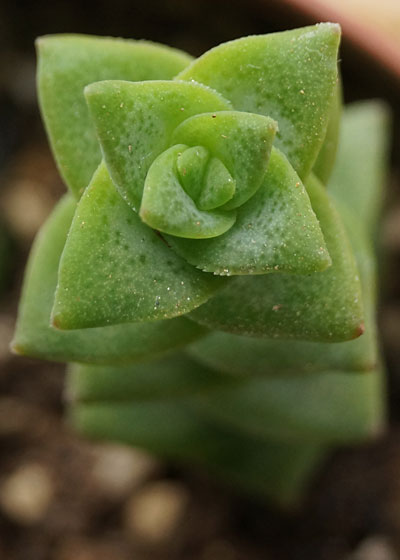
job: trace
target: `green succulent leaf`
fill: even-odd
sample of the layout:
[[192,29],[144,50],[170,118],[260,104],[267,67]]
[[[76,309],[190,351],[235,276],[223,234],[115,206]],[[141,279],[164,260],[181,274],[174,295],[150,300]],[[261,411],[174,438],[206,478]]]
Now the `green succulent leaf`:
[[337,343],[296,340],[253,338],[216,331],[191,344],[188,348],[190,355],[207,366],[227,373],[239,375],[272,375],[280,372],[301,374],[322,371],[368,371],[378,368],[379,356],[375,313],[376,303],[376,270],[374,254],[364,231],[364,226],[353,213],[349,213],[345,206],[339,204],[338,209],[345,225],[360,272],[364,308],[365,328],[363,335],[354,340]]
[[231,209],[239,207],[252,197],[262,183],[267,167],[272,145],[277,129],[276,121],[261,115],[235,111],[221,111],[212,113],[196,115],[183,121],[174,131],[172,137],[172,142],[186,144],[190,146],[203,146],[216,158],[221,161],[235,181],[235,188],[232,198],[226,201],[225,209]]
[[300,274],[306,274],[327,268],[331,262],[319,224],[312,208],[305,188],[284,155],[273,148],[266,174],[262,185],[251,199],[237,210],[236,223],[225,234],[215,238],[204,240],[179,239],[167,236],[168,243],[191,264],[204,271],[222,275],[239,275],[262,274],[279,271]]
[[266,497],[284,506],[292,505],[302,497],[307,481],[321,463],[326,454],[326,445],[322,446],[305,442],[300,444],[262,440],[216,424],[196,410],[191,409],[174,400],[164,401],[149,401],[78,403],[70,412],[70,422],[74,429],[86,437],[117,441],[147,449],[160,456],[190,464],[200,465],[227,485],[259,498]]
[[382,205],[386,171],[388,165],[389,125],[389,108],[381,101],[369,101],[351,104],[346,108],[341,129],[337,162],[328,186],[330,192],[347,207],[349,212],[356,215],[364,226],[370,238],[374,238],[377,225]]
[[114,79],[137,81],[161,79],[170,79],[190,63],[191,57],[180,51],[148,42],[95,37],[80,35],[54,35],[40,38],[37,43],[39,61],[38,70],[38,89],[40,106],[53,151],[63,179],[77,198],[82,194],[101,160],[101,154],[94,128],[90,120],[83,93],[85,86],[96,81]]
[[[240,375],[273,375],[279,372],[287,373],[294,372],[299,375],[306,373],[314,373],[326,370],[335,371],[361,372],[377,369],[379,359],[375,315],[376,295],[375,268],[370,249],[364,244],[364,248],[356,252],[357,259],[362,279],[362,288],[365,316],[365,332],[357,339],[338,343],[324,342],[312,342],[301,340],[269,339],[248,337],[221,332],[212,332],[202,339],[191,344],[188,348],[190,355],[207,366],[229,374]],[[351,224],[354,233],[356,221],[352,215]],[[363,238],[362,230],[359,239]],[[359,233],[361,228],[356,228]]]
[[105,326],[122,323],[166,319],[185,314],[205,301],[222,286],[223,279],[202,273],[189,265],[172,251],[155,231],[143,224],[138,215],[129,208],[116,191],[105,166],[101,164],[78,205],[60,262],[58,282],[52,316],[53,324],[59,328],[74,329]]
[[380,371],[364,373],[328,371],[310,375],[296,375],[284,374],[258,377],[253,375],[239,378],[209,371],[187,358],[171,356],[161,361],[122,368],[91,366],[80,366],[73,369],[68,392],[81,402],[131,403],[132,407],[141,401],[164,403],[174,402],[177,407],[183,406],[213,420],[224,427],[234,427],[249,435],[269,440],[300,441],[319,443],[332,443],[358,441],[379,431],[383,425],[382,396],[382,377]]
[[230,103],[222,98],[218,93],[203,85],[194,83],[166,81],[153,81],[132,83],[119,81],[106,81],[92,84],[85,89],[85,93],[90,112],[95,125],[108,170],[117,189],[132,208],[139,212],[146,176],[152,163],[163,152],[172,146],[171,139],[174,129],[184,120],[199,113],[232,109]]
[[205,331],[184,317],[154,322],[117,325],[99,328],[68,331],[61,331],[50,326],[50,317],[56,287],[59,261],[76,207],[76,200],[71,196],[65,196],[54,210],[38,235],[31,253],[24,281],[23,291],[12,348],[17,354],[58,361],[68,361],[118,365],[148,359],[184,345],[203,335]]
[[236,182],[220,159],[213,157],[212,156],[205,172],[204,179],[204,185],[198,200],[197,205],[201,210],[210,210],[221,207],[226,203],[231,200],[235,193],[236,189]]
[[206,394],[214,389],[233,386],[242,386],[241,381],[208,368],[182,353],[178,353],[156,360],[122,367],[75,364],[69,367],[68,386],[68,392],[73,401],[86,402],[145,400],[163,400],[188,397],[200,394]]
[[340,27],[336,24],[324,23],[309,27],[266,35],[245,37],[221,45],[212,49],[194,61],[176,77],[180,80],[194,80],[214,88],[231,101],[236,110],[262,114],[275,119],[280,126],[276,144],[285,154],[302,179],[308,175],[316,159],[324,139],[329,117],[329,112],[337,81],[337,54],[340,37]]
[[[191,397],[185,398],[185,394],[192,392],[201,393],[211,386],[216,389],[220,383],[232,385],[228,378],[206,370],[181,356],[175,356],[162,361],[137,366],[133,372],[131,368],[107,368],[75,365],[69,370],[68,393],[74,399],[69,414],[71,422],[75,429],[87,437],[114,440],[149,449],[159,455],[192,464],[199,464],[228,484],[257,496],[263,495],[273,499],[282,505],[287,505],[300,497],[308,478],[320,463],[327,447],[305,442],[299,443],[270,441],[257,435],[250,435],[234,429],[228,423],[212,420],[209,413],[193,403]],[[238,449],[243,459],[238,461]]]
[[176,161],[176,166],[180,182],[183,188],[190,197],[196,202],[199,197],[203,187],[203,181],[210,157],[208,150],[202,146],[194,146],[189,148],[188,148],[179,155]]
[[205,304],[189,315],[193,319],[210,328],[248,336],[294,338],[317,341],[338,342],[356,338],[364,331],[364,322],[361,289],[359,276],[349,242],[339,216],[323,186],[312,176],[306,185],[313,208],[320,222],[321,227],[333,265],[324,271],[302,276],[290,274],[273,274],[232,279],[225,289],[215,296],[211,302]]
[[370,271],[364,278],[363,291],[365,310],[365,331],[363,335],[354,340],[332,344],[328,342],[312,342],[300,340],[270,339],[254,338],[220,332],[213,332],[202,339],[191,344],[188,348],[190,355],[207,366],[234,375],[273,375],[279,372],[287,373],[294,372],[299,375],[306,373],[316,373],[326,370],[335,371],[361,372],[370,371],[378,367],[378,350],[375,320],[375,288],[374,275]]
[[325,370],[336,371],[359,372],[370,371],[377,368],[379,356],[375,320],[375,280],[374,267],[370,258],[366,257],[363,263],[359,264],[363,280],[363,297],[365,313],[365,331],[363,335],[354,340],[336,343],[326,342],[312,342],[300,340],[271,339],[247,337],[221,332],[212,332],[202,339],[191,344],[188,348],[190,355],[207,366],[229,374],[238,375],[273,375],[280,372],[285,373],[295,372],[299,375],[320,372]]
[[299,375],[315,373],[325,370],[358,372],[369,371],[377,367],[377,346],[375,328],[367,327],[363,335],[354,340],[336,343],[314,342],[299,340],[291,340],[290,345],[286,339],[271,339],[248,337],[215,331],[190,345],[187,350],[192,357],[209,367],[233,375],[272,375],[280,372],[285,373],[295,372]]
[[310,375],[282,374],[259,377],[248,376],[242,386],[218,388],[196,399],[198,406],[212,417],[251,434],[283,441],[305,441],[316,443],[360,442],[381,432],[384,426],[382,373],[379,369],[366,372],[352,372],[322,371]]
[[342,89],[340,79],[337,84],[331,106],[329,120],[324,141],[318,155],[313,167],[313,172],[322,183],[326,185],[330,177],[335,164],[338,146],[342,112]]
[[168,149],[157,157],[150,167],[146,177],[140,211],[140,216],[144,222],[154,229],[177,236],[187,238],[206,238],[220,235],[232,227],[236,218],[236,213],[232,211],[223,211],[219,210],[203,211],[198,208],[192,199],[183,188],[180,182],[176,164],[178,158],[189,147],[182,144],[178,144]]

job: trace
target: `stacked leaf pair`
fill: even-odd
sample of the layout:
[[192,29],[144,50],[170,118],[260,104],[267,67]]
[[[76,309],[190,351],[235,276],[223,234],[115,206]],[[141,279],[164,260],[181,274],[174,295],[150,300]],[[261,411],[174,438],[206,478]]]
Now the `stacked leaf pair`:
[[292,31],[245,38],[218,46],[194,61],[183,53],[151,43],[71,36],[50,37],[39,40],[39,94],[43,116],[57,163],[71,194],[65,196],[39,234],[29,262],[13,349],[22,354],[77,363],[70,368],[71,418],[78,429],[87,435],[129,442],[169,458],[196,463],[246,489],[288,503],[296,497],[307,475],[333,444],[362,440],[380,430],[383,418],[382,391],[375,327],[375,266],[372,246],[383,174],[386,114],[376,103],[352,108],[345,113],[342,143],[333,177],[328,181],[335,159],[340,117],[340,95],[337,72],[338,26],[331,23]]

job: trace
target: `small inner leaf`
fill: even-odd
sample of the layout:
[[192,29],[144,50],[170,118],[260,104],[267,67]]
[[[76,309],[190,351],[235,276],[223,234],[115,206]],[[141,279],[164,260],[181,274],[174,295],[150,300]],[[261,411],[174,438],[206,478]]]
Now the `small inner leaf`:
[[176,167],[176,161],[179,155],[187,146],[179,144],[170,148],[157,157],[149,169],[145,182],[140,213],[142,220],[153,228],[178,237],[197,239],[209,238],[218,236],[230,229],[236,220],[236,212],[221,211],[217,210],[206,212],[199,210],[194,202],[181,186]]
[[195,201],[197,200],[202,188],[203,180],[209,158],[209,153],[203,146],[197,146],[186,149],[177,158],[177,168],[181,185],[189,196]]
[[217,158],[212,158],[208,164],[204,180],[204,184],[197,205],[202,210],[211,210],[220,207],[231,199],[235,192],[235,181],[222,162]]
[[238,207],[251,198],[260,186],[266,171],[269,157],[277,129],[277,123],[270,118],[260,115],[244,112],[223,110],[218,112],[200,114],[187,119],[176,128],[172,137],[173,143],[183,143],[191,146],[200,145],[206,147],[210,152],[212,156],[219,159],[236,182],[234,196],[225,204],[225,209],[232,209]]

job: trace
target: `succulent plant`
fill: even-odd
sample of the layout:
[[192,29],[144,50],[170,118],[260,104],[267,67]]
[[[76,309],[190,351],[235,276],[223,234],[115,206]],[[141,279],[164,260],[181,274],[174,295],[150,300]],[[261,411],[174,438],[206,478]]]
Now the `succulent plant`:
[[69,189],[39,233],[28,264],[13,347],[19,354],[74,363],[69,369],[70,418],[76,429],[92,437],[115,439],[147,448],[162,456],[196,464],[242,488],[288,503],[297,498],[306,478],[334,444],[361,441],[381,429],[384,418],[382,377],[375,326],[375,274],[373,248],[384,169],[387,115],[383,106],[371,102],[346,109],[338,160],[334,168],[341,113],[341,97],[337,65],[340,28],[328,23],[274,34],[247,37],[222,44],[197,59],[167,47],[145,42],[67,35],[39,38],[38,90],[41,109],[55,159]]

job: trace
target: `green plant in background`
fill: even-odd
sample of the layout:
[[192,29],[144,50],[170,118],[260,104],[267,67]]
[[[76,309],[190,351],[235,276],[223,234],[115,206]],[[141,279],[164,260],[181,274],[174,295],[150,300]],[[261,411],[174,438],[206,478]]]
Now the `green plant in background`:
[[375,261],[373,253],[385,159],[387,116],[384,107],[372,101],[345,109],[337,163],[334,167],[341,112],[337,70],[338,25],[321,24],[282,33],[249,37],[222,44],[194,60],[184,53],[151,43],[67,35],[39,39],[39,99],[50,142],[61,173],[70,191],[59,203],[37,237],[28,265],[13,348],[19,354],[74,363],[69,369],[70,420],[78,431],[91,437],[119,440],[149,449],[159,455],[202,467],[241,488],[286,504],[297,499],[308,477],[333,445],[364,440],[381,430],[384,420],[382,372],[375,331]]

